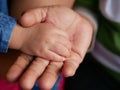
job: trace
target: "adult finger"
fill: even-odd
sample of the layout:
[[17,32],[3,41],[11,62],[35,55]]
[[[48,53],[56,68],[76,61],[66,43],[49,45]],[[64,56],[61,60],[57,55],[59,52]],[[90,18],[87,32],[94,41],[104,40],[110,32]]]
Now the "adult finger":
[[42,58],[37,57],[37,58],[34,59],[36,60],[33,60],[29,67],[28,67],[22,76],[20,80],[20,85],[23,89],[27,90],[31,90],[33,87],[35,83],[39,76],[41,76],[41,75],[44,71],[49,63],[49,61]]
[[63,76],[66,77],[73,76],[74,75],[76,71],[83,59],[81,58],[80,58],[79,54],[78,54],[74,52],[72,52],[70,57],[68,58],[66,58],[68,59],[64,61],[64,63],[62,71]]
[[38,83],[39,87],[43,90],[51,90],[51,89],[54,85],[58,78],[61,72],[62,67],[63,63],[64,62],[50,62],[50,63],[47,67],[42,76],[38,79]]
[[83,60],[86,53],[90,45],[92,37],[93,29],[93,28],[90,23],[87,23],[89,22],[85,19],[80,19],[82,20],[76,19],[75,20],[75,21],[72,25],[76,27],[71,27],[68,31],[68,33],[71,33],[71,38],[72,48],[73,54],[72,52],[71,57],[66,60],[64,64],[62,72],[65,77],[72,76],[76,73],[75,72],[77,69],[79,65]]
[[17,80],[18,78],[29,64],[33,58],[32,56],[25,54],[21,54],[17,59],[16,61],[11,67],[8,72],[6,76],[8,81],[13,82]]
[[89,21],[82,19],[82,22],[79,24],[76,19],[76,23],[73,23],[77,25],[76,26],[80,27],[78,28],[76,27],[75,31],[73,35],[73,36],[72,40],[73,38],[72,42],[73,44],[72,48],[74,52],[78,53],[81,58],[83,59],[87,51],[90,46],[92,39],[93,32],[93,28],[90,23],[87,22]]

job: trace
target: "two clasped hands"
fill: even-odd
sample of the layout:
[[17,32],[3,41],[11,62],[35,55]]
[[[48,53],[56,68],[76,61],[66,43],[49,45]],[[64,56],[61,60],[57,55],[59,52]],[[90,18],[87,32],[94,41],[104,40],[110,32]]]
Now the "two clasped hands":
[[[82,15],[66,7],[60,6],[50,6],[48,7],[43,7],[29,10],[24,13],[19,20],[20,25],[18,24],[16,28],[17,28],[15,32],[13,34],[12,38],[18,33],[23,36],[20,38],[12,39],[10,43],[11,47],[14,45],[15,49],[18,49],[23,52],[17,59],[15,63],[12,65],[7,74],[7,79],[11,82],[13,82],[19,80],[20,84],[20,85],[23,89],[28,90],[32,88],[37,80],[38,80],[38,84],[41,89],[49,90],[52,88],[56,81],[59,75],[61,74],[65,77],[73,76],[80,63],[82,62],[85,55],[90,45],[92,37],[93,29],[93,27],[90,21]],[[12,43],[16,42],[16,41],[20,43],[12,44]]]

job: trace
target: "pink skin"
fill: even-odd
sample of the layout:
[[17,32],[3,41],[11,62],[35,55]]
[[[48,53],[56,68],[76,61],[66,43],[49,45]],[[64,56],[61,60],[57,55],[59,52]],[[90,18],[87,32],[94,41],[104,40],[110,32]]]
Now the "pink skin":
[[[60,29],[66,31],[69,36],[72,44],[71,53],[70,57],[66,58],[66,60],[61,62],[49,61],[45,59],[38,57],[34,58],[33,62],[30,55],[25,54],[21,54],[15,63],[16,64],[13,64],[7,75],[8,80],[10,81],[14,81],[18,79],[19,76],[20,78],[20,84],[23,89],[31,89],[33,86],[36,80],[38,79],[38,84],[41,89],[42,87],[42,90],[49,90],[52,88],[56,81],[60,73],[61,73],[66,77],[72,76],[75,74],[76,70],[83,59],[86,53],[88,48],[89,48],[92,36],[93,30],[92,24],[84,17],[65,7],[59,6],[54,6],[50,7],[43,7],[35,9],[30,10],[28,11],[21,17],[20,22],[22,26],[28,27],[38,23],[51,23],[56,27]],[[26,71],[23,73],[24,69]],[[28,68],[28,64],[30,64],[29,66]],[[47,17],[42,17],[45,16]],[[27,70],[26,68],[27,66]]]

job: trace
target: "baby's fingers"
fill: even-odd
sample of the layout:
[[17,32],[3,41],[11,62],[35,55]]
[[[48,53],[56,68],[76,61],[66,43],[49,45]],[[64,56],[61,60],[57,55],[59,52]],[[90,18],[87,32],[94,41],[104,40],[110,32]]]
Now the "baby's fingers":
[[[71,46],[71,43],[68,38],[67,38],[63,36],[58,36],[55,41],[55,42],[50,45],[48,49],[50,52],[56,54],[56,59],[55,57],[55,59],[51,59],[51,60],[56,61],[62,61],[66,59],[64,58],[66,58],[70,56],[71,48],[72,44]],[[62,60],[61,58],[61,60],[58,58],[57,57],[63,57],[64,59]]]
[[[65,58],[70,56],[70,50],[69,50],[64,46],[60,44],[56,43],[58,44],[55,44],[55,47],[53,44],[53,46],[50,50],[51,52],[56,53],[56,54]],[[61,59],[60,61],[62,61]],[[54,60],[54,59],[53,58],[53,60]],[[55,61],[56,61],[56,60],[55,59]]]
[[17,80],[19,78],[17,77],[21,77],[20,76],[23,72],[25,69],[29,64],[33,58],[32,56],[25,54],[21,54],[17,59],[17,61],[12,65],[7,74],[7,76],[6,76],[8,81],[13,82]]
[[65,59],[66,58],[56,53],[49,49],[47,49],[43,51],[45,52],[43,53],[41,53],[41,57],[43,57],[43,58],[48,60],[51,61],[64,61]]

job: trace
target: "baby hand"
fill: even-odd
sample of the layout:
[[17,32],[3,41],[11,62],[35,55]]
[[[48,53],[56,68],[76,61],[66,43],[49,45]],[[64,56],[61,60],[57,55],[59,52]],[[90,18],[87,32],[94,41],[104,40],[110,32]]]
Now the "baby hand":
[[[88,18],[87,18],[83,15],[79,14],[68,8],[61,6],[50,6],[48,7],[41,7],[36,9],[32,9],[25,13],[21,18],[20,22],[22,25],[27,27],[33,25],[37,23],[44,22],[51,23],[55,26],[61,28],[61,30],[64,30],[69,35],[72,46],[71,47],[71,54],[65,61],[63,68],[63,75],[67,77],[68,76],[73,76],[79,64],[82,62],[85,55],[91,43],[93,32],[93,25]],[[77,60],[77,64],[78,65],[74,64],[74,62],[76,63]],[[72,65],[74,68],[74,69],[71,67]],[[73,57],[74,58],[76,59],[74,61]],[[73,51],[74,53],[73,55],[72,53]],[[78,57],[76,58],[74,57]],[[73,59],[73,61],[71,60]],[[69,58],[69,61],[68,59]]]
[[49,60],[61,61],[65,60],[65,58],[70,56],[71,44],[69,40],[69,37],[68,36],[64,31],[57,28],[51,24],[47,23],[42,23],[38,24],[33,26],[34,27],[28,28],[30,30],[26,30],[26,33],[24,33],[25,37],[24,44],[23,42],[21,49],[20,47],[21,51],[22,51],[30,55],[38,56]]
[[54,24],[48,23],[40,23],[35,25],[34,25],[30,27],[24,28],[22,28],[19,26],[20,29],[16,30],[13,31],[17,32],[17,34],[13,32],[13,33],[10,44],[11,45],[14,47],[18,47],[16,48],[27,54],[35,56],[38,56],[48,60],[61,61],[65,60],[65,58],[70,56],[71,44],[69,40],[69,36],[66,34],[64,30],[61,30],[53,25]]
[[36,9],[32,9],[28,11],[21,17],[20,22],[23,26],[28,27],[38,23],[44,22],[42,23],[49,23],[54,25],[55,27],[60,28],[60,29],[65,31],[68,35],[70,39],[72,45],[71,50],[77,53],[78,53],[81,58],[82,61],[90,45],[92,39],[93,31],[93,24],[84,16],[79,14],[68,8],[61,6],[50,6],[48,7],[41,7]]

